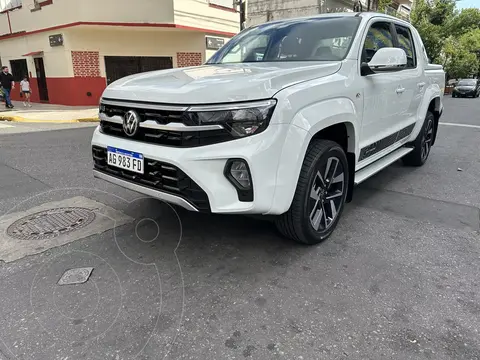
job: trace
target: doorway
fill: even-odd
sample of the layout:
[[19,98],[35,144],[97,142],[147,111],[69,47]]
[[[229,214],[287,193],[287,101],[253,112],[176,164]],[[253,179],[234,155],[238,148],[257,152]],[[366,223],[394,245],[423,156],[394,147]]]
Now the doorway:
[[107,79],[107,85],[117,80],[126,76],[138,73],[157,70],[168,69],[173,68],[173,62],[172,57],[147,57],[125,56],[105,56],[106,75]]
[[39,57],[34,58],[34,59],[36,71],[37,82],[39,91],[39,95],[40,101],[44,102],[48,102],[49,101],[47,85],[45,71],[43,58]]

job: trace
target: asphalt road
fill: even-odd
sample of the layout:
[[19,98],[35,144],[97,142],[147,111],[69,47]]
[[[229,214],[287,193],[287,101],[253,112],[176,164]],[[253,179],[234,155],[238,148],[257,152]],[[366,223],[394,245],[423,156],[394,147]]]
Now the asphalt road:
[[[358,187],[353,202],[347,206],[338,229],[330,239],[319,246],[305,247],[280,238],[270,223],[240,216],[202,215],[173,210],[169,206],[92,178],[89,141],[92,131],[91,126],[62,129],[17,125],[8,132],[0,128],[0,214],[23,211],[48,202],[82,196],[113,208],[135,219],[128,224],[11,262],[0,262],[0,359],[115,359],[436,359],[480,359],[480,209],[480,99],[452,99],[446,96],[443,122],[479,126],[473,127],[441,125],[437,142],[426,165],[420,168],[408,168],[396,163]],[[94,266],[90,280],[80,285],[58,286],[57,282],[65,269]]]

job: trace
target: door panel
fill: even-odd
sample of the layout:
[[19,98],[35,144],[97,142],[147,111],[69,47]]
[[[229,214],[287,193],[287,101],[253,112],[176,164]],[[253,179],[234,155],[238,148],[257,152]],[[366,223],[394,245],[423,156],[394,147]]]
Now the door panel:
[[426,86],[426,80],[423,75],[423,71],[417,64],[417,56],[416,51],[411,33],[409,29],[401,25],[395,24],[395,28],[397,36],[398,42],[397,46],[405,51],[407,55],[407,69],[400,72],[401,76],[401,85],[405,90],[401,97],[401,104],[402,112],[396,122],[391,125],[402,128],[416,122],[417,111],[421,103]]
[[[397,91],[400,85],[398,73],[392,72],[388,73],[379,73],[360,77],[364,91],[364,110],[360,143],[360,149],[365,149],[360,154],[359,161],[365,160],[375,152],[376,144],[384,138],[390,139],[390,135],[399,130],[392,129],[392,120],[398,118],[401,108],[401,99]],[[362,54],[362,62],[369,62],[377,50],[384,47],[393,47],[394,45],[391,23],[382,21],[371,24],[366,36]]]
[[39,57],[35,58],[34,57],[34,61],[36,70],[36,75],[39,92],[39,95],[40,101],[48,102],[49,101],[46,77],[43,58]]

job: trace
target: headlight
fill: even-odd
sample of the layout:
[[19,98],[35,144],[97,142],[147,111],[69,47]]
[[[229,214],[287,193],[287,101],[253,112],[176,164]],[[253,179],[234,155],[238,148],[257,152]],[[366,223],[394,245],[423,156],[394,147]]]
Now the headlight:
[[274,109],[276,104],[276,100],[270,100],[245,103],[228,104],[205,106],[193,106],[188,109],[186,113],[192,123],[199,125],[221,125],[234,136],[238,138],[260,133],[267,128]]

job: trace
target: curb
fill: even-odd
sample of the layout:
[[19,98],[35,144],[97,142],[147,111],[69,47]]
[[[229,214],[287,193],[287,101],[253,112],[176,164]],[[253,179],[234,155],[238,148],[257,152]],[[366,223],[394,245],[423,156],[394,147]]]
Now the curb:
[[95,122],[99,122],[99,118],[97,117],[84,118],[76,119],[61,120],[35,119],[30,119],[18,116],[8,116],[0,115],[0,120],[8,121],[12,122],[35,123],[56,123],[60,124],[69,123],[76,123]]

